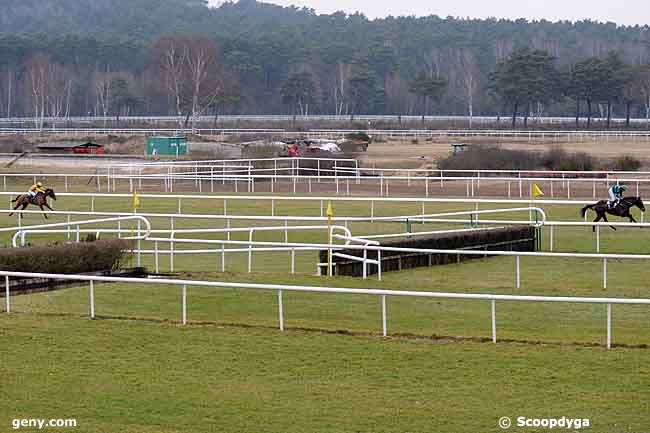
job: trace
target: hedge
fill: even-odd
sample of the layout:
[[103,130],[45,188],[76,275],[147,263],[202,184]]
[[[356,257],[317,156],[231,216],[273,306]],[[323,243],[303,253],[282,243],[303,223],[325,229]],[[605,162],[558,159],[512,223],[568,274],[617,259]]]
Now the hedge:
[[42,246],[33,246],[18,248],[6,248],[0,249],[0,269],[7,271],[70,274],[114,270],[120,268],[131,258],[132,242],[124,239],[107,239],[88,242],[57,244]]
[[[496,228],[470,232],[452,233],[401,239],[394,241],[382,242],[380,246],[389,247],[450,250],[467,249],[521,251],[536,251],[536,230],[533,226]],[[418,267],[441,265],[485,257],[481,255],[435,254],[414,252],[408,253],[397,251],[382,251],[382,272],[386,272]],[[336,264],[333,268],[335,275],[362,276],[362,262],[334,256],[332,262]],[[347,255],[363,257],[363,250],[355,249],[345,249],[339,252]],[[327,250],[320,250],[319,255],[320,263],[327,263]],[[375,274],[378,270],[377,266],[368,264],[367,269],[367,275]],[[377,251],[367,251],[367,258],[377,260]],[[321,275],[326,274],[326,265],[321,265]]]

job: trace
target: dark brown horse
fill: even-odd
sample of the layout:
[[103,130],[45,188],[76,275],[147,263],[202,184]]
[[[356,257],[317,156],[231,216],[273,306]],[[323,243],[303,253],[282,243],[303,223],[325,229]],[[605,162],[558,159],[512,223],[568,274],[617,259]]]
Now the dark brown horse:
[[[24,194],[17,197],[16,199],[12,200],[12,203],[16,203],[14,210],[15,210],[22,206],[22,211],[30,204],[34,205],[39,206],[42,211],[45,218],[48,218],[44,210],[44,206],[53,212],[53,209],[48,205],[47,198],[50,197],[56,201],[56,196],[53,189],[48,188],[43,192],[38,192],[33,198],[28,194]],[[13,212],[8,215],[13,216]]]
[[[587,205],[581,209],[581,215],[584,217],[588,208],[597,213],[597,218],[592,222],[597,222],[601,220],[608,222],[606,214],[626,218],[635,223],[637,222],[631,214],[630,209],[635,206],[639,208],[641,211],[645,212],[645,207],[641,197],[626,197],[621,199],[618,205],[614,208],[610,208],[607,200],[602,200],[592,205]],[[613,231],[617,229],[612,226]],[[595,231],[595,226],[591,228]]]

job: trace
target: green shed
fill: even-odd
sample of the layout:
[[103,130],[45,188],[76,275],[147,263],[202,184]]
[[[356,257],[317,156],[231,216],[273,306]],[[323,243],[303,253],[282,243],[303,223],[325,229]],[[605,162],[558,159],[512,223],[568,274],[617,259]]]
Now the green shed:
[[152,136],[147,138],[146,155],[157,156],[176,156],[187,155],[188,151],[187,141],[185,137],[174,137]]

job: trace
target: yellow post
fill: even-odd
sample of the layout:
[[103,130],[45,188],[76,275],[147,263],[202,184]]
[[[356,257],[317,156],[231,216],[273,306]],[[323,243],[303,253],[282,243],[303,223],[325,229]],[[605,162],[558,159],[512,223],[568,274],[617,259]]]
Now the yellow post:
[[133,195],[133,210],[134,214],[137,213],[137,208],[139,207],[140,203],[138,192],[134,190]]
[[[539,197],[544,196],[544,194],[540,187],[536,184],[531,184],[531,195],[532,203],[535,204],[535,199]],[[541,245],[542,229],[538,228],[537,230],[538,236],[536,236],[538,245],[536,246],[541,249]],[[536,209],[535,214],[535,223],[538,224],[538,215]],[[532,224],[532,215],[529,211],[529,217]]]
[[[326,213],[328,220],[328,243],[330,246],[332,243],[332,229],[331,229],[333,213],[331,202],[328,202]],[[331,246],[328,249],[328,276],[332,276],[332,250]]]

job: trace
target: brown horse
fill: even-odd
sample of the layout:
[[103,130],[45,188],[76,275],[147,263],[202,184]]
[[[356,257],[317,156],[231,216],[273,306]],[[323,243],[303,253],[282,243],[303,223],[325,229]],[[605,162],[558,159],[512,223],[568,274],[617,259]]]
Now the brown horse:
[[[43,192],[38,192],[33,198],[28,194],[24,194],[17,197],[16,199],[12,200],[12,203],[16,203],[14,210],[15,210],[22,206],[23,211],[29,204],[35,205],[40,207],[43,212],[43,214],[46,219],[48,218],[44,210],[44,206],[53,212],[53,209],[48,205],[47,201],[47,197],[51,197],[52,199],[56,200],[56,196],[53,189],[48,188]],[[8,215],[13,216],[13,212]]]

